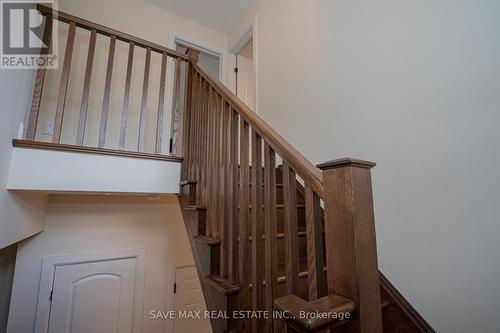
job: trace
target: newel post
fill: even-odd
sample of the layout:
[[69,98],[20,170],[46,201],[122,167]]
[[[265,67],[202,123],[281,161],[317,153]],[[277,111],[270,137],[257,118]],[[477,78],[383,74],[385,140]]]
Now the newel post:
[[188,48],[186,52],[188,59],[194,63],[198,63],[200,51],[192,48]]
[[347,158],[322,163],[318,166],[323,172],[325,215],[325,233],[328,286],[329,294],[336,293],[355,301],[357,308],[356,314],[352,321],[354,332],[373,333],[382,333],[382,317],[374,218],[371,178],[371,170],[375,163]]
[[190,119],[191,119],[193,100],[192,102],[193,69],[192,64],[197,63],[200,51],[195,49],[187,48],[186,54],[189,60],[187,67],[186,91],[185,102],[186,100],[185,114],[183,120],[183,134],[182,138],[183,152],[183,161],[181,171],[181,180],[193,180],[189,178],[192,176],[189,171],[190,165],[189,151],[193,143],[190,135]]

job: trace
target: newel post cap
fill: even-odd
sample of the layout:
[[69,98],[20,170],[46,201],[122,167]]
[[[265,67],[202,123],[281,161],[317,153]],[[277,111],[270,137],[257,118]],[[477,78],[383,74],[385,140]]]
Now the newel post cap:
[[317,169],[318,168],[322,170],[327,170],[340,168],[351,167],[355,167],[369,169],[373,168],[376,164],[376,163],[368,161],[350,158],[351,157],[344,157],[346,158],[337,159],[328,161],[317,165]]
[[192,48],[188,48],[186,51],[186,55],[187,55],[189,59],[195,63],[197,63],[199,57],[200,51]]

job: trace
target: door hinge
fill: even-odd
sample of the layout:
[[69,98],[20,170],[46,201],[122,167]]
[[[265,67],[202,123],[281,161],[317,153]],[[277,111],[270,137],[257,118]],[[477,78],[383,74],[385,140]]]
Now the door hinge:
[[238,67],[235,67],[234,70],[235,73],[238,73]]
[[52,302],[53,292],[54,291],[50,291],[49,298],[49,302]]
[[176,293],[177,285],[178,284],[174,283],[174,288],[173,292]]

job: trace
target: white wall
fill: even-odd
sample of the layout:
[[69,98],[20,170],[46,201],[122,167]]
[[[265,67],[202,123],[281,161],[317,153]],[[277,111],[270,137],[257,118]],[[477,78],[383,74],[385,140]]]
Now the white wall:
[[497,307],[500,291],[498,284],[500,277],[500,223],[498,203],[500,199],[500,132],[497,127],[500,122],[500,2],[493,0],[364,1],[360,0],[256,0],[230,36],[228,45],[233,45],[258,13],[258,113],[315,163],[346,155],[378,162],[373,173],[377,236],[380,268],[438,332],[500,332]]
[[89,0],[85,1],[75,0],[59,0],[59,9],[78,16],[133,35],[161,45],[167,45],[171,37],[170,32],[176,32],[196,40],[202,41],[224,51],[226,47],[226,35],[215,31],[197,23],[142,0],[108,0],[104,1],[96,0]]
[[[0,248],[16,242],[42,230],[47,196],[43,194],[12,192],[5,191],[12,151],[11,139],[17,136],[20,120],[26,120],[31,100],[34,71],[8,70],[0,70],[0,77],[0,175]],[[59,9],[73,14],[162,45],[173,43],[174,33],[180,33],[193,39],[203,41],[219,49],[226,50],[226,36],[210,29],[141,0],[86,0],[60,0]],[[83,81],[83,72],[78,72],[74,68],[84,68],[89,37],[79,32],[76,39],[73,63],[70,79],[62,137],[62,142],[74,144],[75,142]],[[107,42],[98,38],[87,123],[86,145],[96,146],[104,86],[103,78],[107,57]],[[112,95],[107,142],[107,148],[116,148],[118,125],[123,97],[123,89],[127,47],[117,43],[115,70],[113,77]],[[51,137],[43,134],[43,127],[47,121],[53,122],[61,69],[47,72],[36,140],[50,141]],[[137,118],[142,90],[142,76],[141,66],[144,62],[144,52],[137,51],[134,68],[134,81],[131,92],[129,121],[131,122],[127,137],[127,149],[134,149],[137,144]],[[155,122],[154,110],[157,104],[158,72],[158,57],[152,57],[150,92],[147,122],[148,126]],[[171,101],[167,100],[166,107],[164,129],[169,131]],[[154,139],[151,131],[147,132],[146,139],[146,147],[150,152]],[[59,49],[64,50],[64,35],[60,35]],[[167,147],[169,138],[166,134],[163,138],[163,147]],[[173,72],[171,69],[168,75],[170,86]],[[64,54],[63,50],[59,55],[61,60]],[[171,91],[171,86],[166,90]]]
[[7,185],[7,189],[53,192],[94,192],[164,194],[175,194],[179,192],[180,162],[175,162],[138,158],[56,151],[35,149],[15,148],[13,153]]
[[19,125],[30,102],[28,98],[31,94],[31,86],[33,72],[25,70],[0,70],[0,188],[0,249],[43,230],[42,229],[47,198],[44,194],[14,193],[6,191],[6,185],[12,152],[12,146],[11,139],[17,137]]
[[146,272],[145,277],[143,333],[150,333],[162,332],[163,326],[168,326],[164,320],[149,320],[149,311],[168,310],[171,299],[171,289],[169,265],[172,261],[185,260],[192,261],[192,255],[177,198],[173,197],[164,197],[157,201],[150,201],[144,196],[73,196],[56,195],[50,197],[47,214],[46,227],[44,232],[19,244],[15,272],[8,331],[12,333],[33,331],[42,259],[45,255],[56,255],[138,248],[146,248]]
[[14,270],[16,258],[17,248],[17,244],[15,244],[10,246],[0,249],[0,333],[5,333],[7,326],[7,322],[9,311],[12,285],[14,274]]

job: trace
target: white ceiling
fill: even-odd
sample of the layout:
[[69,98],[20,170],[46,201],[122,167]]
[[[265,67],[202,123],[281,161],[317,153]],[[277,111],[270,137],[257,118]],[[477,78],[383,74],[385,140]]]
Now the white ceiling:
[[252,0],[146,0],[146,1],[172,12],[201,24],[219,32],[226,33],[230,31],[247,8]]

